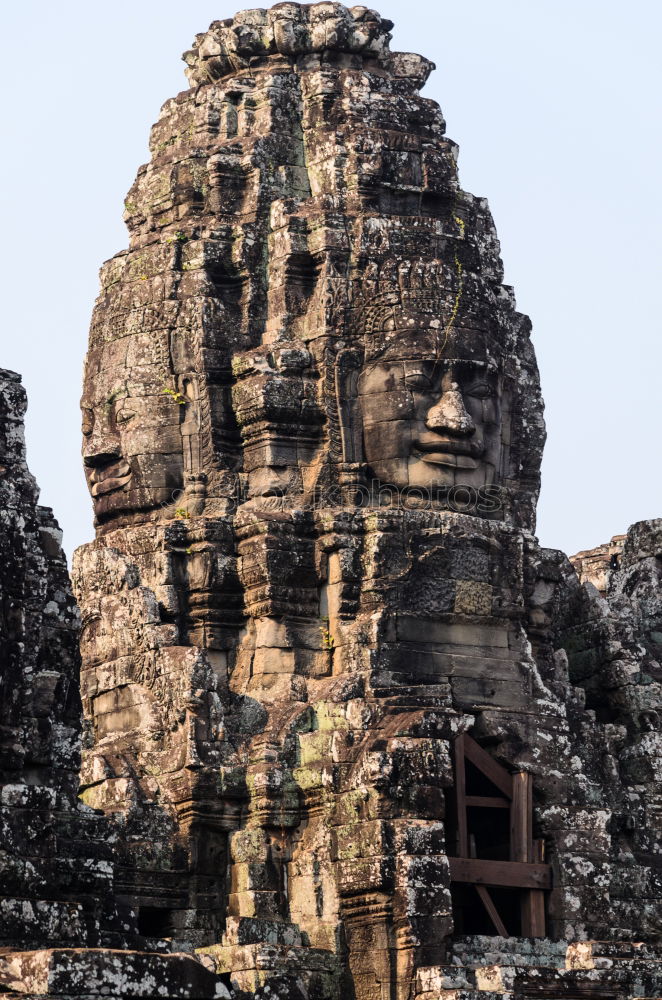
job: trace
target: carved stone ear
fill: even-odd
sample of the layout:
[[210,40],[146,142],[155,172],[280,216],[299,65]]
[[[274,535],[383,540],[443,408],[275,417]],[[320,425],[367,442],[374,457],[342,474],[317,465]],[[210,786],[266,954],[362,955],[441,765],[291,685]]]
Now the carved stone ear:
[[176,382],[182,414],[180,426],[183,445],[184,472],[186,477],[203,473],[202,458],[199,384],[196,374],[184,374],[176,376]]
[[340,428],[341,451],[343,465],[361,463],[363,459],[362,431],[358,407],[358,380],[363,361],[361,354],[356,349],[344,349],[336,356],[335,386]]
[[341,454],[340,484],[347,496],[346,500],[351,503],[354,489],[363,485],[365,478],[362,426],[358,401],[358,381],[360,372],[363,366],[363,353],[355,349],[344,349],[337,355],[335,370],[335,388],[339,423]]

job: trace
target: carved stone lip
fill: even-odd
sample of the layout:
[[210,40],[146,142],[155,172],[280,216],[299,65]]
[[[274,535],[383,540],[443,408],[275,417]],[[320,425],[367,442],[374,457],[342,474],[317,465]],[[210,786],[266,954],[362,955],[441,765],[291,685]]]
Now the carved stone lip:
[[126,486],[131,478],[132,474],[131,468],[125,461],[114,464],[103,469],[93,470],[89,480],[91,493],[94,498],[111,493],[121,489]]
[[445,437],[438,435],[431,436],[421,437],[413,441],[413,447],[418,452],[424,453],[422,457],[428,457],[428,454],[465,455],[474,457],[478,457],[483,450],[476,441]]
[[429,464],[438,465],[442,465],[454,468],[460,468],[468,470],[472,470],[478,467],[478,460],[466,454],[457,454],[443,451],[427,452],[414,450],[414,455],[421,460]]

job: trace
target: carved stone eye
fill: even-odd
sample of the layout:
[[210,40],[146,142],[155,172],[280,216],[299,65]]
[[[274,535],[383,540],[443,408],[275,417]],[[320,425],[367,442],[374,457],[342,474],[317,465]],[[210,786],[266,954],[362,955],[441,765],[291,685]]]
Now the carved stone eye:
[[132,419],[135,415],[133,411],[125,409],[121,409],[116,415],[116,423],[123,423],[128,421]]
[[429,391],[432,387],[432,382],[426,375],[421,372],[414,372],[405,376],[405,383],[408,389],[415,391]]
[[484,382],[483,382],[472,385],[465,390],[465,394],[475,398],[484,399],[493,396],[495,393],[494,387]]
[[92,410],[87,408],[83,408],[82,413],[82,423],[81,427],[83,435],[88,436],[92,433],[94,423],[94,419]]

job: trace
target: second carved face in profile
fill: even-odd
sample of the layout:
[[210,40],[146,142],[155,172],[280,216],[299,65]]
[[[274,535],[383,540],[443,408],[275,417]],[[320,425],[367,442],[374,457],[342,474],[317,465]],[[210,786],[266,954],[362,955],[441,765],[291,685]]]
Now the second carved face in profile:
[[83,454],[86,476],[98,523],[104,523],[119,516],[152,510],[170,503],[183,484],[184,463],[181,426],[185,407],[178,405],[172,394],[163,392],[163,378],[159,372],[142,374],[144,370],[126,374],[126,369],[108,369],[86,383],[86,395],[83,400]]

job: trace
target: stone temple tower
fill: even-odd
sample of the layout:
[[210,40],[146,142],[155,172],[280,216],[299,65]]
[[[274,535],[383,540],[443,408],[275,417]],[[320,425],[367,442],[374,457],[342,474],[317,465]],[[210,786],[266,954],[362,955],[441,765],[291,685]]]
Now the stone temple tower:
[[213,23],[185,55],[190,88],[164,105],[124,210],[131,246],[104,265],[90,335],[82,403],[85,470],[95,509],[96,540],[76,553],[72,582],[81,612],[82,797],[113,829],[114,898],[134,922],[134,946],[152,954],[186,953],[236,994],[358,1000],[660,996],[660,736],[662,523],[632,528],[605,597],[579,579],[563,553],[540,548],[533,533],[545,431],[530,325],[504,281],[498,241],[487,202],[460,189],[456,153],[438,106],[420,93],[434,65],[421,56],[389,50],[392,23],[367,7],[285,2]]

